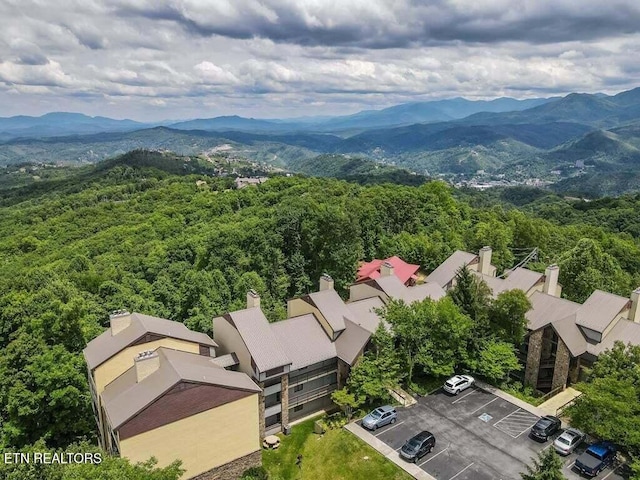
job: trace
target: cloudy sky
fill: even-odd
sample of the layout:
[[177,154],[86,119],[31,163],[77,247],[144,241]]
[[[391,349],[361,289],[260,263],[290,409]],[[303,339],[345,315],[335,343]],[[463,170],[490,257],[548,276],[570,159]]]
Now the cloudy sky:
[[265,118],[349,113],[368,108],[379,108],[408,101],[463,96],[474,100],[505,96],[520,98],[565,94],[573,91],[614,93],[640,85],[640,0],[293,0],[0,0],[0,116],[66,111],[142,120],[191,118],[233,114]]

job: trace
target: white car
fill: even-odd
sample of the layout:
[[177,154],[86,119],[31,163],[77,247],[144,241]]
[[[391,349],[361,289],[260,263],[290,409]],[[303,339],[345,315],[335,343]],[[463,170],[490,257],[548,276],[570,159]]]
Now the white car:
[[583,432],[577,429],[572,428],[568,428],[558,437],[555,440],[553,445],[555,450],[562,455],[567,455],[571,453],[585,440],[586,436]]
[[462,391],[470,387],[474,384],[474,378],[469,375],[455,375],[448,379],[444,384],[443,389],[447,392],[454,395],[458,394]]

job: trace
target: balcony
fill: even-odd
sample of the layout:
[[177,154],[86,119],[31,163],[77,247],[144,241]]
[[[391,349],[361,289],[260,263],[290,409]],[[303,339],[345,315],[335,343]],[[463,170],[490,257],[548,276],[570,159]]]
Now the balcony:
[[293,387],[299,384],[306,383],[313,380],[330,374],[337,373],[337,368],[334,364],[331,367],[313,370],[293,377],[290,377],[289,382],[289,387]]
[[337,383],[333,383],[310,391],[305,392],[304,394],[289,398],[289,408],[292,408],[329,395],[337,389]]

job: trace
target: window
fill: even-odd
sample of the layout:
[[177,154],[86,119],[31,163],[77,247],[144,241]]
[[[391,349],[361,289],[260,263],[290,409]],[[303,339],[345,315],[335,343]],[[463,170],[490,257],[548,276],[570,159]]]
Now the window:
[[278,374],[284,373],[284,367],[279,367],[272,369],[265,372],[266,377],[269,377]]
[[295,406],[293,409],[294,412],[298,412],[302,410],[303,410],[304,406],[305,405],[297,405],[299,406]]
[[299,384],[294,387],[294,392],[298,392],[303,390],[304,386],[304,384]]

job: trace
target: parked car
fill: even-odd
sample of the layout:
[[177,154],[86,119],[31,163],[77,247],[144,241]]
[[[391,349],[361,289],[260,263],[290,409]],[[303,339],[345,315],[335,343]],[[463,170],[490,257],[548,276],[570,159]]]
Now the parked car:
[[561,429],[561,421],[556,416],[547,415],[540,418],[536,424],[531,428],[529,436],[534,439],[541,441],[546,442],[550,436],[557,432]]
[[585,475],[592,477],[597,475],[608,466],[612,464],[616,457],[616,449],[614,445],[609,442],[599,442],[591,445],[577,458],[574,465],[576,469]]
[[474,378],[469,375],[454,375],[445,382],[443,388],[445,391],[451,394],[456,395],[462,391],[470,387],[474,384]]
[[397,412],[395,408],[391,406],[383,406],[377,408],[364,417],[362,421],[362,426],[368,429],[373,430],[386,425],[394,423],[397,419]]
[[553,445],[556,452],[562,455],[568,455],[574,451],[586,438],[586,434],[579,430],[574,428],[567,428],[561,435],[556,438]]
[[426,454],[431,452],[435,446],[436,443],[435,436],[431,433],[427,431],[423,431],[406,441],[400,451],[400,456],[407,460],[415,463]]

